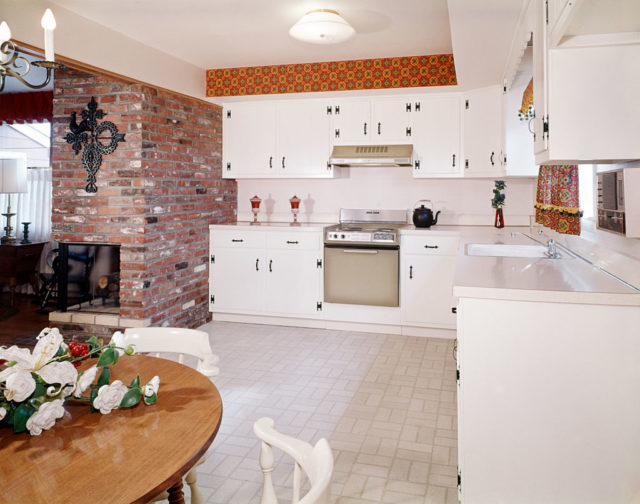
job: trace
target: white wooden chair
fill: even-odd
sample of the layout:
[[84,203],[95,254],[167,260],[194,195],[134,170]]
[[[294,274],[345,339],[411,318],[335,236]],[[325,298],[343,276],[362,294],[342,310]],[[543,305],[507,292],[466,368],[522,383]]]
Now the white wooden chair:
[[[191,329],[167,327],[147,327],[145,328],[127,328],[123,334],[124,340],[124,346],[133,345],[136,353],[148,353],[160,358],[164,354],[178,354],[178,362],[183,363],[185,356],[195,357],[197,361],[197,371],[208,377],[219,375],[219,369],[216,365],[219,360],[218,356],[213,354],[209,342],[209,335],[203,331]],[[205,454],[185,476],[185,482],[191,487],[191,504],[203,504],[203,499],[197,487],[197,466],[206,460]],[[163,492],[152,500],[157,501],[167,499],[169,493]]]
[[148,353],[160,357],[164,354],[178,354],[178,362],[183,363],[185,356],[196,357],[198,361],[196,369],[205,376],[212,377],[219,374],[219,369],[216,365],[219,360],[218,356],[213,354],[209,342],[209,337],[207,333],[201,330],[167,327],[147,327],[143,328],[129,328],[125,330],[124,335],[125,346],[133,343],[136,353]]
[[[264,482],[261,500],[261,504],[278,504],[278,502],[272,480],[275,459],[272,447],[280,449],[294,459],[293,487],[291,504],[329,504],[332,477],[334,462],[331,449],[326,439],[322,438],[313,446],[301,440],[281,434],[275,430],[273,420],[264,416],[254,423],[254,432],[262,442],[259,460],[261,468],[264,474]],[[301,498],[301,475],[303,471],[310,482],[310,490]]]

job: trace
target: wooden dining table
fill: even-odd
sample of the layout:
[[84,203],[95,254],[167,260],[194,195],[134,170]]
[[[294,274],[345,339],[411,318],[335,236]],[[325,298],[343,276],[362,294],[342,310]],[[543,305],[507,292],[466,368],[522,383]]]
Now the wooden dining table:
[[14,434],[11,428],[0,428],[0,503],[32,504],[41,503],[146,503],[163,491],[168,490],[170,503],[183,503],[182,478],[206,452],[216,436],[222,417],[222,401],[218,391],[210,379],[193,369],[173,361],[143,355],[123,356],[115,366],[111,366],[112,380],[119,379],[128,384],[139,373],[142,384],[147,383],[155,374],[161,378],[157,402],[149,407],[141,401],[136,407],[113,410],[109,414],[91,413],[89,404],[66,400],[65,405],[66,414],[52,428],[37,436],[31,436],[28,432]]

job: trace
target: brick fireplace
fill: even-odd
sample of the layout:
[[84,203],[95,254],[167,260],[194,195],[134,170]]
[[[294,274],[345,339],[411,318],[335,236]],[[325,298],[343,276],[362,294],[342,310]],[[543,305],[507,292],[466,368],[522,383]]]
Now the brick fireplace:
[[[196,327],[211,319],[208,309],[208,224],[235,222],[237,192],[236,181],[221,179],[222,126],[220,106],[140,84],[126,83],[109,78],[66,69],[56,72],[53,108],[52,160],[53,184],[52,239],[64,243],[120,244],[120,269],[119,312],[116,317],[67,312],[51,314],[51,322],[66,333],[109,335],[116,329],[128,326],[165,326]],[[104,119],[113,122],[126,137],[115,152],[105,156],[97,175],[98,193],[85,193],[86,175],[80,155],[75,155],[65,140],[71,113],[82,111],[93,96],[107,115]]]

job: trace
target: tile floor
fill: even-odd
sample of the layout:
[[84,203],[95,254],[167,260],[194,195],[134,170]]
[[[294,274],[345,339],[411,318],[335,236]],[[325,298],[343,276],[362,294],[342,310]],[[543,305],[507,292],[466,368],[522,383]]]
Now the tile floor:
[[[262,477],[258,463],[259,443],[252,430],[254,421],[263,416],[273,417],[277,430],[313,443],[323,436],[327,438],[334,452],[335,465],[332,492],[333,502],[341,504],[370,503],[457,503],[457,447],[455,362],[453,356],[453,341],[449,340],[274,326],[213,322],[201,327],[210,333],[212,348],[220,357],[221,374],[214,379],[223,399],[224,413],[220,430],[209,451],[207,461],[199,467],[199,485],[207,504],[259,503]],[[273,475],[281,503],[289,500],[290,461],[284,457]]]

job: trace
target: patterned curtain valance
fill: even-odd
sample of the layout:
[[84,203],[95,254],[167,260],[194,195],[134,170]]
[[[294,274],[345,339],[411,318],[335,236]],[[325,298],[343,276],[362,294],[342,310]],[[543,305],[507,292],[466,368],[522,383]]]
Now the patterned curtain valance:
[[579,209],[579,190],[578,169],[577,165],[542,165],[539,171],[536,200],[536,222],[564,234],[580,235],[580,220],[583,214]]
[[4,122],[11,124],[18,123],[43,122],[45,121],[52,122],[53,110],[53,91],[40,91],[38,92],[12,93],[0,94],[0,125]]
[[522,100],[521,107],[518,113],[520,120],[527,120],[533,118],[534,114],[533,89],[533,77],[529,83],[523,94]]

